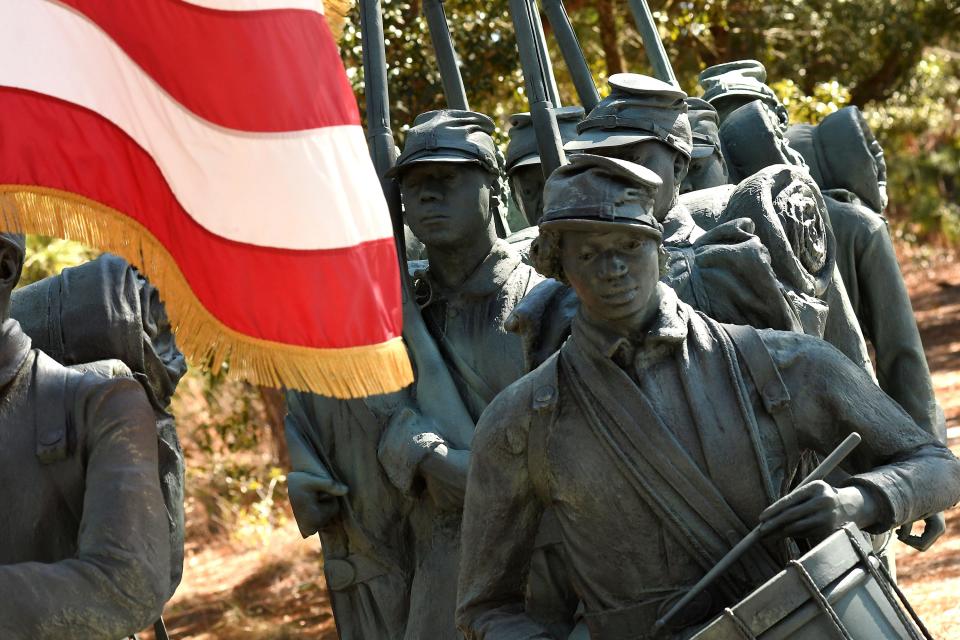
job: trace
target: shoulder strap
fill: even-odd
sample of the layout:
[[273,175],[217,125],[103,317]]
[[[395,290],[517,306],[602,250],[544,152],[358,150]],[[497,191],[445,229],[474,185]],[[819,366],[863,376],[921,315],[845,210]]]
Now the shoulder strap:
[[728,324],[722,324],[723,328],[730,337],[736,348],[737,354],[745,365],[767,412],[775,422],[785,448],[788,473],[792,473],[799,463],[800,452],[791,407],[791,398],[789,392],[769,351],[754,327]]
[[[74,434],[72,410],[74,403],[77,376],[63,366],[45,367],[44,375],[38,375],[38,371],[48,357],[41,352],[37,352],[33,367],[31,389],[35,410],[36,455],[42,464],[51,465],[68,459],[72,452]],[[51,469],[49,475],[69,512],[79,526],[82,519],[81,507],[77,500],[77,486],[69,481],[69,476],[58,469]],[[79,495],[82,500],[82,490]]]
[[32,391],[35,411],[36,454],[42,464],[50,464],[67,458],[70,453],[70,435],[72,424],[72,412],[67,408],[73,405],[73,385],[68,385],[68,370],[61,366],[51,367],[49,373],[37,374],[45,355],[38,352],[33,365]]
[[526,440],[528,468],[531,472],[531,477],[541,477],[542,474],[533,473],[546,467],[546,449],[549,430],[554,417],[558,396],[558,358],[556,353],[537,369],[532,376],[531,418]]

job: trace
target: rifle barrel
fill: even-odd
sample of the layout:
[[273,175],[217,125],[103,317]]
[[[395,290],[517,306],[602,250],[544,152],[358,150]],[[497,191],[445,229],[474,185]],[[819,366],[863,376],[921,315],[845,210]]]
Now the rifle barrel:
[[562,0],[544,0],[544,10],[551,25],[556,39],[584,110],[588,113],[596,106],[600,98],[590,70]]
[[674,73],[651,12],[647,0],[628,0],[644,45],[649,60],[653,68],[655,77],[679,88],[679,84]]
[[546,94],[553,106],[557,107],[561,106],[561,101],[546,40],[546,36],[537,5],[536,0],[530,0],[529,7],[529,14],[540,62],[542,68]]
[[546,178],[554,170],[566,162],[556,118],[546,84],[546,73],[542,56],[538,47],[533,15],[537,11],[533,0],[510,0],[509,4],[514,24],[516,37],[531,115],[543,172]]
[[469,105],[448,23],[445,14],[443,6],[443,0],[423,0],[423,11],[428,24],[431,38],[441,76],[442,84],[448,107],[454,109],[469,110]]

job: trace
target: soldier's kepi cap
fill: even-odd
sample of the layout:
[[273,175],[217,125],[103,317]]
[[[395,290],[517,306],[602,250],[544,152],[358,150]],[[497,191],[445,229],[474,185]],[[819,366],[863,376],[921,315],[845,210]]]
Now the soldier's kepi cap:
[[570,155],[570,162],[555,170],[546,181],[544,189],[544,212],[539,224],[541,231],[554,230],[576,230],[599,231],[618,229],[625,229],[662,240],[662,227],[653,214],[656,193],[663,183],[657,175],[645,167],[628,161],[590,154]]
[[[520,167],[541,163],[535,134],[530,113],[526,112],[511,115],[509,121],[511,126],[508,131],[509,141],[506,152],[506,171],[508,175]],[[585,117],[585,110],[579,106],[559,107],[554,110],[562,142],[564,144],[577,137],[577,124]]]
[[651,77],[630,73],[615,74],[609,78],[611,93],[599,103],[579,125],[577,138],[563,146],[566,151],[575,152],[622,146],[650,140],[657,140],[675,149],[689,158],[692,151],[691,129],[684,100],[688,95],[675,86]]
[[774,91],[766,84],[767,74],[765,67],[761,62],[754,60],[740,60],[712,66],[704,70],[699,76],[699,83],[704,91],[703,99],[715,106],[719,102],[731,97],[743,97],[762,100],[774,108],[780,105],[779,99]]
[[497,159],[497,149],[492,138],[494,123],[488,116],[475,112],[459,110],[435,110],[418,115],[408,131],[404,148],[395,166],[386,174],[391,177],[399,175],[405,169],[414,164],[424,162],[453,162],[477,164],[494,174],[499,174],[500,168]]
[[709,103],[699,98],[689,97],[685,99],[688,108],[688,116],[692,131],[693,149],[692,158],[704,158],[720,150],[719,116],[715,108]]

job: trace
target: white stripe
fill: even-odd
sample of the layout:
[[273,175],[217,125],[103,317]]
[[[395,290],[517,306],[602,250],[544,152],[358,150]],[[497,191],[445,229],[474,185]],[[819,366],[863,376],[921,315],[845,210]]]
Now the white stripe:
[[181,0],[186,3],[208,8],[227,11],[245,11],[275,9],[296,9],[311,10],[323,14],[324,6],[322,0]]
[[152,156],[182,205],[201,226],[225,238],[255,245],[294,249],[326,249],[353,246],[365,241],[389,237],[393,230],[360,126],[345,126],[276,134],[245,133],[218,127],[192,114],[169,96],[102,31],[83,16],[55,3],[33,0],[1,0],[0,11],[0,84],[50,95],[98,112],[122,129]]

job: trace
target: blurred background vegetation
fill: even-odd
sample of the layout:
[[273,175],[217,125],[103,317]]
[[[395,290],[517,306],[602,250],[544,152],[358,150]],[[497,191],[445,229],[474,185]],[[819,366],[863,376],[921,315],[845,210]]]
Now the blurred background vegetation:
[[[897,235],[915,245],[915,249],[960,242],[960,1],[943,0],[649,0],[680,82],[688,93],[699,94],[695,78],[705,66],[736,59],[757,58],[767,66],[770,83],[786,103],[795,122],[814,122],[849,103],[863,108],[887,152],[891,204],[888,212]],[[282,394],[190,369],[172,403],[188,462],[188,539],[193,546],[214,539],[261,545],[274,529],[289,523],[285,493]],[[510,113],[527,110],[506,1],[445,0],[472,108],[490,115],[503,128]],[[419,113],[444,106],[441,86],[419,0],[383,0],[394,128],[401,143],[405,126]],[[608,75],[622,71],[651,73],[626,0],[569,0],[565,3],[602,92]],[[96,252],[64,240],[31,236],[22,285],[95,257]],[[358,16],[353,10],[343,32],[341,53],[362,108],[364,98]],[[555,70],[565,104],[575,103],[576,96],[558,51],[553,50]]]
[[[744,58],[760,59],[768,69],[770,83],[789,107],[793,122],[818,122],[824,115],[851,104],[863,109],[885,149],[889,168],[890,219],[901,237],[919,242],[956,243],[960,237],[960,2],[952,0],[648,0],[682,87],[692,95],[698,95],[696,76],[706,66]],[[502,127],[511,113],[527,110],[507,3],[471,0],[445,0],[447,16],[459,55],[471,108],[489,115]],[[419,0],[383,0],[393,125],[401,140],[406,125],[419,113],[445,106],[439,77]],[[652,73],[626,0],[566,0],[565,5],[602,93],[609,75],[623,71]],[[359,20],[354,8],[342,35],[342,55],[360,104],[364,103]],[[564,104],[574,104],[577,99],[558,50],[552,48],[555,70]]]

